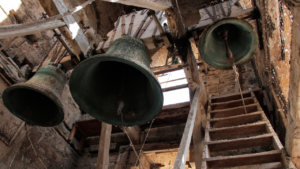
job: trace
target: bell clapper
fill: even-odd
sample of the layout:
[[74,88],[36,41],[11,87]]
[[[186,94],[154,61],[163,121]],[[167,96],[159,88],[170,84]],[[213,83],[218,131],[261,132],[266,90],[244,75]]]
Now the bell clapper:
[[230,63],[231,62],[233,65],[234,63],[234,57],[229,47],[228,43],[227,39],[228,41],[228,30],[224,29],[224,30],[219,32],[219,33],[223,39],[225,43],[226,47],[226,56]]

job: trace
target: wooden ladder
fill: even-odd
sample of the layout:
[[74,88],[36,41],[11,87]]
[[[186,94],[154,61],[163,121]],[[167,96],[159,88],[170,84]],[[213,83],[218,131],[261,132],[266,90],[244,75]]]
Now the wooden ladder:
[[256,168],[294,168],[293,164],[288,159],[286,152],[260,105],[253,92],[247,91],[243,93],[244,101],[246,106],[247,114],[245,112],[242,100],[240,93],[214,97],[209,97],[207,121],[205,132],[205,139],[203,153],[202,168],[229,168],[234,167],[235,169],[240,168]]

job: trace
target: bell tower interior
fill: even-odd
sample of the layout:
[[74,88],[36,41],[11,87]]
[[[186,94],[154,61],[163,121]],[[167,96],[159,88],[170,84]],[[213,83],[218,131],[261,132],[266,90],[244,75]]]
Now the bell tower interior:
[[188,169],[213,169],[217,168],[232,169],[293,169],[300,168],[300,136],[299,132],[300,124],[300,56],[300,0],[113,0],[12,0],[0,2],[0,168],[7,169]]

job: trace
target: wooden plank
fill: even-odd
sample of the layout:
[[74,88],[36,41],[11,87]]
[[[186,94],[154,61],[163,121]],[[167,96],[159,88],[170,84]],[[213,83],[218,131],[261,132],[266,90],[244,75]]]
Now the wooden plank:
[[66,26],[66,23],[62,21],[58,20],[43,20],[41,21],[32,22],[30,23],[18,24],[6,26],[1,26],[0,29],[0,39],[8,38],[10,37],[23,36],[37,33],[38,32],[54,29],[60,27]]
[[223,157],[216,157],[204,159],[206,161],[209,168],[213,168],[230,167],[241,166],[246,165],[261,164],[265,163],[278,162],[280,161],[281,151],[279,150],[276,150],[272,151],[260,153],[252,154],[233,156]]
[[193,142],[194,154],[190,154],[193,155],[194,155],[195,161],[195,165],[196,169],[201,169],[202,161],[203,149],[203,145],[204,141],[202,129],[202,120],[205,119],[202,115],[206,116],[206,112],[204,106],[201,104],[200,103],[198,108],[194,125],[193,134]]
[[239,149],[255,147],[262,146],[272,146],[273,140],[273,135],[271,134],[264,134],[266,135],[261,135],[247,138],[243,138],[228,140],[212,141],[204,143],[207,144],[210,152],[226,151],[227,150]]
[[[248,17],[248,19],[254,17],[252,16],[257,14],[256,13],[255,8],[249,8],[244,10],[242,9],[236,10],[232,12],[231,17],[235,17],[243,19],[247,19]],[[194,25],[188,28],[188,31],[203,30],[208,26],[214,22],[212,20],[207,18],[206,20],[205,17],[202,21],[202,18],[199,23],[199,24]]]
[[264,99],[265,101],[269,112],[273,112],[273,107],[266,92],[265,90],[261,91],[263,92]]
[[[119,149],[119,144],[117,143],[110,143],[109,148],[110,153],[112,151],[118,151]],[[99,150],[99,144],[95,145],[90,145],[89,150],[90,153],[97,153]]]
[[[242,106],[243,106],[243,99],[239,99],[241,100],[235,100],[226,102],[216,103],[211,105],[211,110],[214,111],[212,110],[217,110],[231,108]],[[253,104],[254,102],[254,100],[252,100],[256,97],[247,97],[249,98],[245,98],[244,101],[245,105]]]
[[131,140],[133,143],[134,144],[139,144],[140,135],[141,129],[139,126],[132,126],[134,127],[130,127],[124,128],[126,127],[119,127],[125,132],[124,130],[126,129],[127,131],[127,135]]
[[190,101],[186,102],[174,104],[163,106],[162,110],[172,109],[176,109],[188,106],[190,106],[190,102],[188,102]]
[[166,92],[180,89],[185,88],[189,87],[188,86],[188,84],[182,84],[184,85],[180,85],[167,88],[163,88],[162,91],[162,92]]
[[109,124],[104,123],[102,122],[101,132],[100,137],[99,144],[99,148],[97,162],[97,169],[107,169],[109,164],[109,151],[111,135],[112,126]]
[[[183,69],[183,65],[181,64],[178,64],[174,65],[167,65],[158,67],[152,68],[151,69],[155,75],[157,75],[170,72],[179,70]],[[197,62],[197,66],[203,65],[202,64],[203,62]]]
[[211,140],[216,140],[233,138],[237,136],[242,137],[246,137],[249,135],[257,135],[267,133],[266,126],[266,122],[256,122],[258,123],[244,125],[231,127],[227,127],[214,129],[210,129],[208,130]]
[[113,2],[120,3],[125,5],[141,7],[143,8],[155,10],[165,10],[171,7],[171,4],[169,0],[154,0],[156,1],[150,0],[120,0],[116,1],[108,0],[104,0],[102,1]]
[[253,113],[249,114],[245,114],[237,116],[224,118],[210,119],[209,122],[211,127],[213,128],[217,128],[233,126],[241,125],[249,123],[252,123],[263,120],[261,114],[265,112],[260,111],[260,112]]
[[[240,106],[238,107],[225,109],[221,110],[217,110],[211,111],[211,113],[210,114],[212,119],[215,118],[219,118],[226,117],[235,116],[243,114],[245,114],[244,106]],[[260,104],[258,103],[253,103],[255,104],[247,105],[245,106],[247,111],[247,114],[252,113],[258,111],[259,111],[257,107]]]
[[[71,14],[74,13],[74,7],[72,10],[68,10],[66,6],[63,1],[64,0],[39,0],[39,1],[41,5],[49,16],[55,16],[53,17],[60,16],[61,19],[62,17],[67,26],[68,27],[60,27],[59,29],[62,34],[71,47],[74,51],[78,58],[83,58],[85,54],[86,55],[90,48],[89,42],[87,40],[85,36],[81,30],[79,26]],[[94,0],[90,0],[85,2],[85,6],[81,5],[76,7],[75,10],[76,12],[92,2]],[[69,14],[70,15],[65,15],[65,14]],[[53,18],[51,17],[48,19]]]
[[[213,104],[215,103],[226,102],[236,100],[240,100],[241,98],[242,100],[241,95],[240,93],[236,93],[233,95],[227,96],[223,96],[216,98],[212,98],[212,102]],[[243,93],[243,98],[246,99],[247,97],[251,97],[251,96],[250,92],[246,92],[248,93]]]
[[185,166],[188,152],[191,141],[191,139],[193,131],[195,121],[198,109],[199,109],[199,105],[202,98],[200,98],[201,90],[199,85],[196,89],[196,91],[194,97],[192,101],[190,112],[188,117],[184,131],[184,133],[181,140],[180,145],[177,156],[175,161],[174,168],[184,168]]
[[[240,92],[236,93],[232,93],[223,95],[212,96],[212,99],[216,99],[225,98],[232,96],[236,96],[240,95]],[[251,89],[251,91],[247,90],[249,91],[242,91],[243,94],[248,94],[252,92],[256,92],[261,90],[263,89],[260,88],[256,89]]]

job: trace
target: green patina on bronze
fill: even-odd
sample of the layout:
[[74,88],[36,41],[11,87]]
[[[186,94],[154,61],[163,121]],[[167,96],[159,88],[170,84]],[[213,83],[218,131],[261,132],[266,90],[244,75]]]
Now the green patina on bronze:
[[[163,105],[163,94],[159,83],[155,76],[150,69],[150,62],[151,62],[149,50],[142,41],[128,37],[123,37],[113,42],[107,52],[103,54],[96,55],[84,61],[77,66],[72,73],[70,79],[70,91],[75,101],[84,111],[97,119],[106,123],[119,126],[126,125],[128,126],[141,125],[151,121],[153,119],[160,113]],[[122,85],[124,89],[123,99],[124,101],[124,108],[122,109],[123,119],[125,124],[122,124],[121,115],[117,115],[116,101],[118,98],[120,91]]]
[[199,48],[201,56],[204,60],[207,63],[211,66],[218,69],[231,69],[232,65],[226,57],[226,47],[224,41],[220,35],[219,32],[224,29],[228,29],[228,41],[229,47],[235,59],[234,61],[237,66],[246,63],[255,53],[258,46],[258,39],[257,34],[251,24],[246,21],[242,19],[234,18],[226,18],[215,22],[207,28],[205,30],[202,34],[199,43]]
[[64,118],[64,114],[60,98],[66,83],[66,77],[64,72],[55,66],[49,65],[41,67],[31,79],[25,83],[21,83],[13,85],[9,87],[3,92],[2,97],[4,104],[10,112],[22,120],[35,125],[46,127],[56,126],[62,122]]

